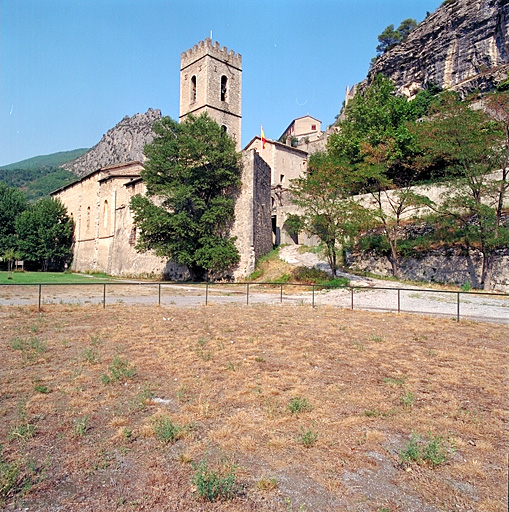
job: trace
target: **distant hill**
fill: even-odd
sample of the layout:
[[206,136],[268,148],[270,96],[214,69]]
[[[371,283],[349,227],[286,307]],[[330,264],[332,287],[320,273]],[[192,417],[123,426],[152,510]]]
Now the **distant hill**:
[[73,150],[38,156],[0,167],[0,170],[25,169],[23,170],[40,169],[45,167],[52,168],[59,167],[64,164],[81,156],[87,152],[89,148],[82,148]]
[[48,196],[52,191],[76,180],[77,178],[75,174],[60,167],[61,165],[86,153],[89,149],[78,149],[70,151],[60,152],[48,155],[39,156],[4,166],[0,167],[0,181],[5,182],[8,186],[17,188],[24,191],[29,201],[34,201],[42,197]]

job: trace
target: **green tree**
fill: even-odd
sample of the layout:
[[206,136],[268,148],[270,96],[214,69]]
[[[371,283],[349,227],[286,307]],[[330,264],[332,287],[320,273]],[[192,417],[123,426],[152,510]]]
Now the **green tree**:
[[417,168],[414,164],[414,159],[417,149],[416,138],[410,129],[410,123],[427,113],[434,91],[424,91],[411,101],[397,95],[394,83],[381,75],[377,75],[371,85],[350,101],[345,111],[345,119],[339,123],[340,132],[330,136],[328,143],[328,152],[334,160],[342,162],[343,167],[356,176],[354,192],[367,194],[365,205],[370,207],[373,217],[381,227],[383,235],[389,248],[387,255],[392,267],[393,275],[398,275],[399,265],[399,254],[398,245],[401,234],[401,222],[417,215],[422,207],[431,203],[425,195],[414,193],[411,188],[423,178],[420,172],[423,167]]
[[302,208],[304,228],[309,234],[317,236],[323,245],[325,255],[334,276],[336,276],[340,258],[340,252],[344,244],[353,240],[361,230],[366,228],[369,224],[370,216],[369,211],[352,199],[352,193],[358,186],[357,177],[348,166],[343,166],[340,161],[335,160],[326,153],[316,153],[311,156],[306,174],[302,177],[291,182],[292,201]]
[[18,217],[16,221],[16,230],[18,237],[18,249],[21,257],[26,260],[39,263],[43,271],[51,269],[62,269],[71,258],[74,226],[73,220],[67,214],[66,208],[58,199],[44,198],[30,206],[22,213]]
[[[503,93],[489,97],[485,103],[485,108],[473,108],[469,102],[461,102],[452,92],[442,95],[442,101],[433,110],[429,119],[415,125],[413,129],[419,139],[424,165],[428,165],[437,160],[444,164],[450,179],[437,212],[442,216],[442,224],[469,247],[477,247],[483,255],[480,286],[490,290],[495,250],[509,245],[509,227],[503,224],[503,208],[509,193],[508,170],[509,152],[509,93]],[[493,173],[497,169],[502,169],[497,173]]]
[[17,238],[15,225],[16,219],[27,207],[26,198],[22,191],[9,187],[4,183],[0,181],[0,254],[4,254],[7,250],[11,249],[15,251],[17,247]]
[[146,196],[137,195],[132,198],[130,206],[134,214],[134,220],[141,232],[136,248],[140,251],[152,250],[158,255],[188,267],[192,280],[202,280],[208,274],[218,275],[225,272],[239,261],[239,255],[230,233],[234,218],[234,207],[240,184],[240,156],[235,150],[235,143],[222,128],[205,113],[198,117],[190,116],[180,124],[166,116],[154,125],[155,139],[144,148],[148,161],[142,174],[147,190]]
[[377,53],[380,55],[391,49],[399,43],[406,40],[409,34],[417,25],[416,19],[405,19],[396,30],[393,24],[386,27],[378,37],[379,44],[376,48]]

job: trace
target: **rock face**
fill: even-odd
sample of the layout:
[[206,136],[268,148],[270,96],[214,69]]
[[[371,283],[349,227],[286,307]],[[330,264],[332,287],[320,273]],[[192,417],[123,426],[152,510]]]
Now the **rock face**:
[[106,166],[134,161],[144,162],[145,158],[143,154],[144,146],[152,141],[154,136],[152,128],[154,122],[161,118],[161,110],[149,109],[145,114],[137,114],[131,117],[126,116],[113,128],[104,135],[99,143],[82,156],[64,165],[63,167],[81,177]]
[[463,96],[477,89],[483,92],[493,89],[497,84],[506,79],[509,68],[509,0],[446,0],[433,14],[429,14],[409,35],[407,40],[397,45],[378,58],[372,67],[367,78],[368,84],[379,72],[393,80],[401,93],[411,98],[428,83],[433,83],[443,88],[457,91]]

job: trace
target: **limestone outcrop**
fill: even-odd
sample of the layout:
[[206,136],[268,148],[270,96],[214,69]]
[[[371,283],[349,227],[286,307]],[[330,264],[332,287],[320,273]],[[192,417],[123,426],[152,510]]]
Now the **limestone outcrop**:
[[161,111],[157,109],[150,109],[145,113],[136,114],[131,117],[126,116],[113,128],[108,131],[102,138],[100,142],[79,158],[67,163],[63,167],[80,177],[82,177],[103,167],[134,161],[144,162],[145,158],[143,154],[144,146],[153,140],[153,123],[161,118]]
[[406,40],[377,58],[369,72],[367,79],[368,84],[379,72],[393,80],[401,93],[411,98],[428,83],[433,83],[443,88],[457,91],[463,96],[475,90],[488,91],[507,78],[509,70],[509,0],[446,0],[434,13],[430,14],[411,32]]

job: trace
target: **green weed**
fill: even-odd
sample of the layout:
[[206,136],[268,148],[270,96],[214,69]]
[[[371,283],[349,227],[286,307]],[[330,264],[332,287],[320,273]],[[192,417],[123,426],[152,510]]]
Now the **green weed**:
[[103,374],[101,377],[102,383],[107,384],[121,380],[132,379],[136,374],[136,367],[129,364],[129,362],[117,356],[113,360],[109,368],[109,374]]
[[404,392],[401,396],[400,399],[402,406],[408,409],[412,408],[413,405],[415,400],[415,394],[410,391],[406,391],[408,392]]
[[402,377],[388,377],[383,379],[383,382],[388,384],[391,386],[395,387],[399,386],[401,387],[405,385],[406,380],[407,376],[405,375],[400,376]]
[[297,441],[302,444],[307,448],[311,447],[315,444],[318,437],[318,433],[317,432],[310,429],[305,429],[301,426],[301,432],[302,433],[297,436]]
[[89,428],[88,421],[89,423],[89,415],[85,415],[77,418],[72,421],[72,428],[73,432],[76,437],[83,437],[87,432]]
[[433,467],[443,464],[447,459],[450,453],[454,453],[454,447],[450,441],[442,436],[429,434],[425,436],[420,436],[412,433],[409,441],[403,450],[399,454],[400,461],[404,465],[410,462],[415,462],[419,464],[428,463]]
[[308,402],[306,398],[300,397],[293,397],[288,404],[288,408],[292,414],[295,414],[303,412],[309,412],[313,409],[312,405]]
[[182,437],[186,430],[185,428],[174,424],[168,416],[158,416],[154,421],[152,427],[154,431],[156,438],[161,441],[165,443],[173,443]]
[[196,464],[192,464],[195,471],[193,478],[193,483],[196,488],[197,493],[200,498],[206,501],[213,502],[219,499],[231,499],[234,495],[235,489],[236,467],[232,465],[228,465],[221,471],[216,471],[209,468],[207,462],[203,460]]

